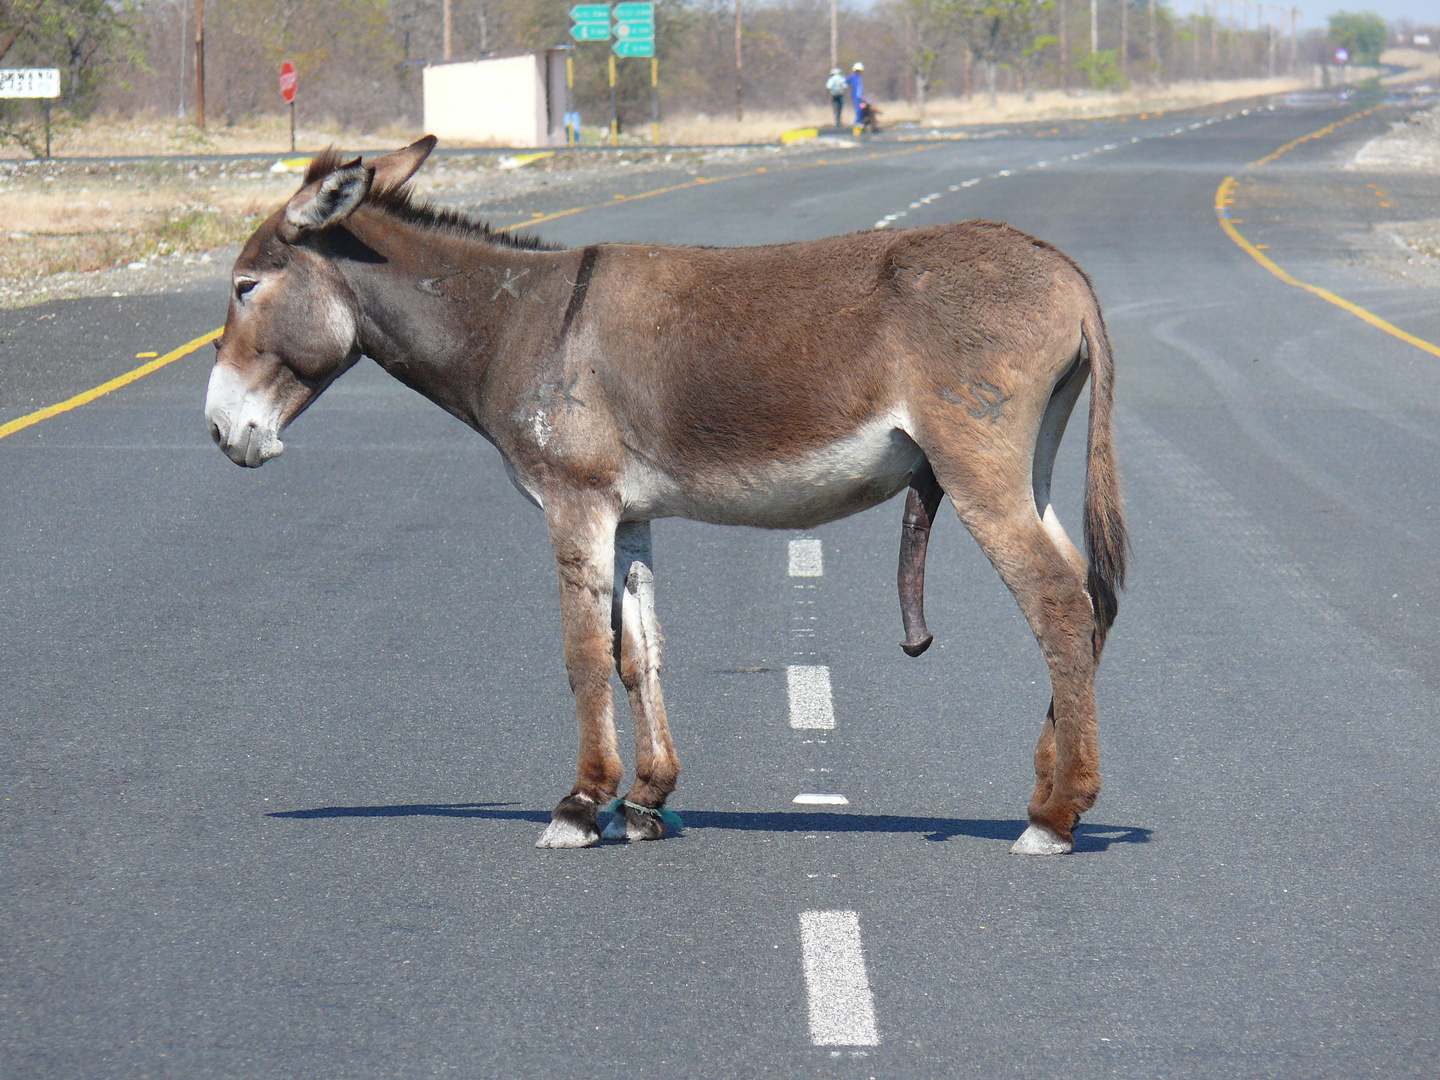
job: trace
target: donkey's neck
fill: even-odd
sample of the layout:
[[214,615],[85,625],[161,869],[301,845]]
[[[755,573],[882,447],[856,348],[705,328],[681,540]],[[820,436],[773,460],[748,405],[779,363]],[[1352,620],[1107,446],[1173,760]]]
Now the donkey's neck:
[[535,354],[558,343],[549,325],[559,326],[568,295],[564,268],[579,259],[578,253],[521,248],[496,241],[477,228],[472,235],[462,227],[430,226],[400,220],[368,208],[353,215],[351,231],[359,249],[336,261],[358,301],[361,313],[360,344],[363,351],[398,379],[484,433],[484,393],[491,367],[517,354]]

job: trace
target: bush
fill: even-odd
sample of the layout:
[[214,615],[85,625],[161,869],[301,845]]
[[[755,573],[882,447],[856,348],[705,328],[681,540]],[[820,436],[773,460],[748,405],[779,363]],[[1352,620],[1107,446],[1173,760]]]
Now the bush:
[[1088,78],[1092,88],[1098,90],[1123,90],[1128,88],[1129,82],[1120,72],[1118,49],[1112,49],[1098,52],[1084,56],[1079,61],[1079,66]]

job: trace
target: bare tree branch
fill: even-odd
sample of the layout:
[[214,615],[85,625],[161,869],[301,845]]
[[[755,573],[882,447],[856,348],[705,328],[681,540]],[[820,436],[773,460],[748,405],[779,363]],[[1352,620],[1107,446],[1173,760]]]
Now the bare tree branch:
[[44,4],[46,0],[37,0],[0,49],[0,61],[7,54]]

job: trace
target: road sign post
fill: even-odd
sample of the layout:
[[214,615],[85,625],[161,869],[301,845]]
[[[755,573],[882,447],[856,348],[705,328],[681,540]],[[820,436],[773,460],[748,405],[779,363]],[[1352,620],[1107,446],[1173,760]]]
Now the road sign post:
[[621,2],[612,8],[615,21],[615,44],[612,49],[612,65],[614,57],[650,58],[651,62],[652,108],[652,141],[658,145],[659,141],[658,125],[658,63],[655,53],[655,19],[653,2]]
[[298,86],[298,75],[295,67],[292,62],[287,60],[281,66],[279,77],[279,85],[282,97],[289,107],[290,133],[290,149],[292,153],[296,150],[295,127],[295,102]]
[[578,125],[574,121],[573,104],[574,73],[573,50],[566,55],[566,103],[567,107],[566,120],[566,134],[567,146],[577,145],[579,141]]
[[27,69],[0,69],[0,98],[18,98],[41,99],[44,119],[45,139],[45,159],[51,158],[51,101],[60,95],[60,74],[57,68],[31,68]]
[[610,121],[611,143],[612,147],[618,146],[618,121],[616,87],[617,79],[616,59],[613,51],[608,59],[608,68],[610,99]]
[[[606,41],[611,38],[611,9],[609,3],[586,3],[573,6],[569,13],[573,23],[569,33],[577,42]],[[616,113],[614,60],[612,55],[609,68],[611,107],[611,126],[612,146],[618,142],[618,122]],[[567,68],[567,76],[573,77],[573,71]]]
[[618,145],[617,78],[616,59],[631,57],[651,59],[652,111],[652,137],[658,145],[658,66],[655,56],[655,19],[653,2],[623,2],[612,6],[600,3],[577,4],[568,12],[573,22],[569,32],[576,41],[603,41],[615,39],[608,62],[608,74],[611,103],[611,146]]

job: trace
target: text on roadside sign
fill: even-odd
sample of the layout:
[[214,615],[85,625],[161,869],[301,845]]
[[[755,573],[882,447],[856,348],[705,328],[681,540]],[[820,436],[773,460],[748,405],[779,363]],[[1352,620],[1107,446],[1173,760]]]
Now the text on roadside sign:
[[58,98],[60,94],[60,71],[54,67],[42,69],[0,69],[0,98]]

